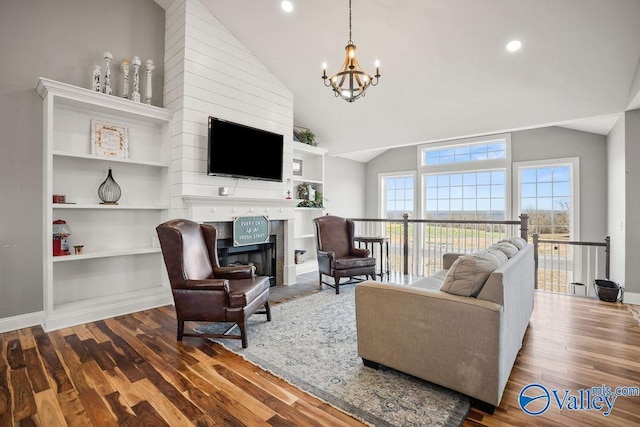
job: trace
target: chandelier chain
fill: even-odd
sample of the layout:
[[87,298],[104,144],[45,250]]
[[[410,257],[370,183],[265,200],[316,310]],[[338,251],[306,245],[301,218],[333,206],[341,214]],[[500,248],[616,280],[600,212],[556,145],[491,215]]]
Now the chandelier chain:
[[352,25],[351,0],[349,0],[349,39],[348,43],[350,44],[354,43],[352,41]]

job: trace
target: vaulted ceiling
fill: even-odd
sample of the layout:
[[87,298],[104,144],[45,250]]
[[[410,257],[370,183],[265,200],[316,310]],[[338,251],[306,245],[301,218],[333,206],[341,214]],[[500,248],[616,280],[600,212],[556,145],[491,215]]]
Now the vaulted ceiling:
[[[288,14],[281,9],[279,0],[201,0],[203,4],[294,93],[294,124],[313,129],[321,145],[331,153],[366,161],[388,147],[557,124],[606,134],[620,113],[626,110],[636,95],[632,92],[640,55],[640,0],[353,0],[353,41],[358,47],[358,60],[365,70],[373,75],[375,58],[381,61],[380,85],[369,89],[365,97],[350,104],[336,97],[321,81],[321,64],[326,61],[330,75],[342,64],[348,36],[348,0],[292,0],[294,11]],[[506,52],[505,46],[512,39],[522,40],[522,49],[515,53]]]

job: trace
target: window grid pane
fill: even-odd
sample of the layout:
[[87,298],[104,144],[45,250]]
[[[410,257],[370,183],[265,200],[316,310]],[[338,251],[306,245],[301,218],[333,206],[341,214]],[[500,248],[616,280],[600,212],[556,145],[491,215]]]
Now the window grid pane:
[[502,170],[467,172],[463,174],[451,174],[445,173],[439,174],[423,175],[425,207],[424,218],[429,219],[472,219],[479,220],[506,219],[506,202],[505,179],[506,171]]
[[383,190],[382,192],[384,199],[385,213],[385,217],[389,219],[400,219],[404,213],[413,213],[414,209],[414,176],[400,176],[382,177]]
[[438,165],[454,163],[462,163],[474,161],[479,161],[501,159],[506,159],[506,142],[505,140],[480,143],[474,143],[458,145],[451,147],[428,149],[423,150],[423,155],[422,164],[427,166],[434,165]]
[[569,231],[572,207],[570,203],[571,197],[571,168],[567,166],[560,166],[556,167],[543,167],[521,168],[520,173],[520,192],[521,210],[529,215],[532,232],[539,233],[543,238],[562,239],[570,239]]

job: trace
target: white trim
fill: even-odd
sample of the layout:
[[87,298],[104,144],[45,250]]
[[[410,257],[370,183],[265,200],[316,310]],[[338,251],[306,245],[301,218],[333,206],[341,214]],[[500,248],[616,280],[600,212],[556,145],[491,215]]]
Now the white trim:
[[409,170],[407,171],[399,171],[378,173],[378,188],[377,195],[378,193],[377,201],[378,211],[381,218],[386,218],[386,211],[385,198],[383,195],[383,178],[410,176],[414,179],[414,193],[413,197],[414,205],[414,211],[409,213],[411,218],[417,218],[418,200],[419,190],[417,171],[413,170]]
[[35,326],[42,324],[44,317],[44,311],[39,311],[41,312],[37,312],[19,315],[0,319],[0,333],[2,333]]
[[104,319],[173,304],[173,299],[170,290],[163,288],[158,290],[144,291],[140,291],[138,296],[133,297],[129,294],[123,295],[123,297],[104,304],[89,303],[83,308],[79,308],[80,303],[75,303],[69,304],[69,309],[62,309],[55,311],[49,315],[43,323],[43,327],[46,332],[72,326],[93,322]]
[[625,292],[624,297],[624,302],[625,304],[629,304],[640,305],[640,293],[634,292]]
[[571,203],[571,213],[570,230],[571,240],[579,241],[580,237],[580,178],[579,157],[568,157],[564,158],[548,159],[528,161],[513,162],[513,176],[515,180],[513,188],[513,208],[518,212],[522,211],[520,193],[520,177],[519,170],[522,168],[527,168],[551,166],[569,166],[571,170],[570,183],[572,193],[570,197]]

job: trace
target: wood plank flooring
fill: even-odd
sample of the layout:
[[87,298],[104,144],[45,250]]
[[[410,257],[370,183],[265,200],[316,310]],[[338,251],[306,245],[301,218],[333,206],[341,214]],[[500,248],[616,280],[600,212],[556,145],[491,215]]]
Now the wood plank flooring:
[[[247,362],[216,344],[197,338],[186,338],[182,343],[175,341],[175,315],[172,307],[168,306],[47,333],[36,327],[0,334],[0,426],[176,426],[207,425],[240,426],[362,426],[359,422]],[[550,411],[539,417],[526,416],[517,405],[518,394],[524,385],[537,381],[551,387],[565,387],[575,390],[603,384],[628,386],[640,384],[640,327],[624,305],[538,293],[535,312],[500,406],[492,416],[476,410],[470,412],[464,426],[528,425],[640,425],[640,398],[625,397],[617,400],[612,414],[606,418],[596,411]]]

